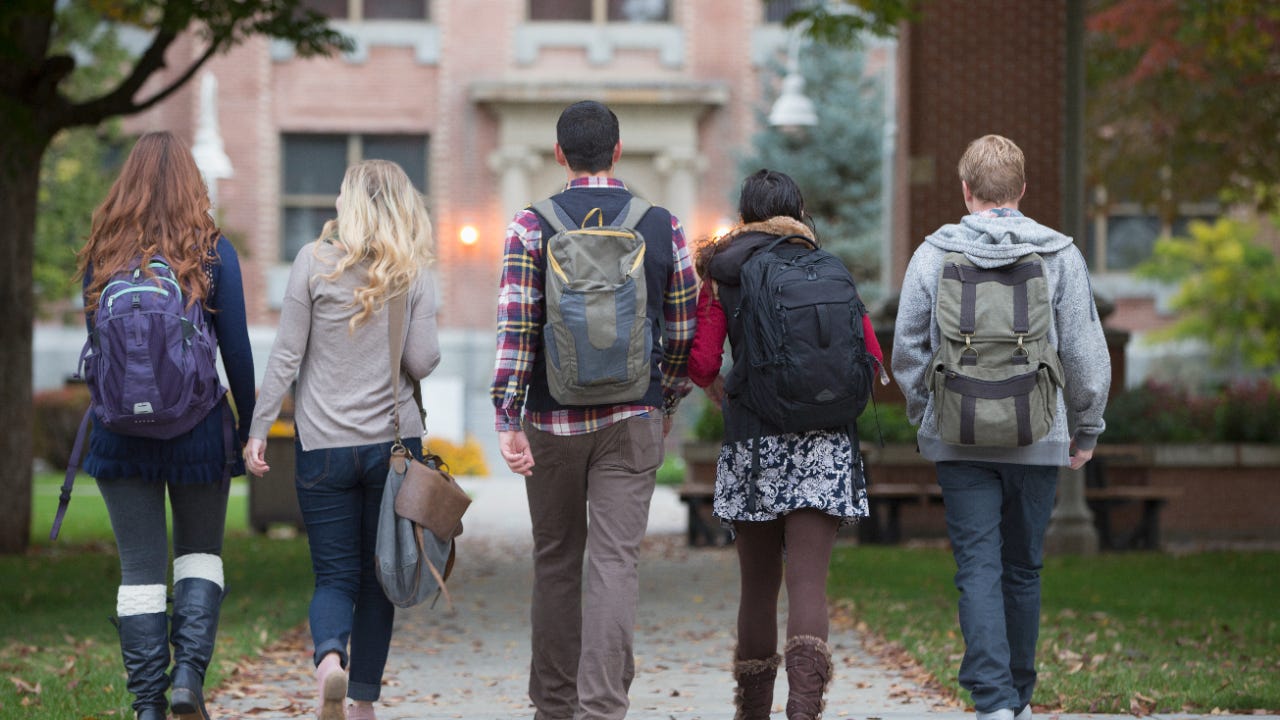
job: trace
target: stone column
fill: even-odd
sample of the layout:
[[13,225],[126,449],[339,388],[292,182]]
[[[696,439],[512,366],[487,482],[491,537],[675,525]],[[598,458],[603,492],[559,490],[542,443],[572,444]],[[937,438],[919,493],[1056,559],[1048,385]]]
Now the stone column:
[[499,196],[504,217],[509,218],[536,198],[531,197],[532,176],[542,166],[543,158],[528,146],[518,145],[505,145],[492,152],[488,158],[488,165],[491,170],[498,174],[500,179]]
[[694,212],[697,196],[698,176],[705,168],[706,160],[697,153],[696,149],[689,147],[674,147],[656,156],[654,162],[655,169],[662,175],[666,182],[664,205],[686,225],[686,237],[688,232],[687,224],[695,221]]
[[1093,523],[1093,515],[1085,501],[1084,492],[1085,484],[1084,469],[1073,470],[1068,467],[1062,467],[1059,474],[1057,502],[1052,515],[1045,539],[1045,552],[1049,555],[1073,554],[1078,555],[1092,555],[1098,553],[1099,539]]

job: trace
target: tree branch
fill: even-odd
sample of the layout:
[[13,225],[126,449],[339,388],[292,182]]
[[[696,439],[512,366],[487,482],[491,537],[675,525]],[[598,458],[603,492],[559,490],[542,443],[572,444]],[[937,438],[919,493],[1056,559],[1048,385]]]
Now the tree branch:
[[108,118],[138,111],[132,98],[151,75],[165,66],[164,55],[177,37],[176,31],[159,30],[149,46],[139,58],[128,76],[114,89],[99,97],[79,103],[70,103],[55,121],[58,129],[83,125],[95,125]]

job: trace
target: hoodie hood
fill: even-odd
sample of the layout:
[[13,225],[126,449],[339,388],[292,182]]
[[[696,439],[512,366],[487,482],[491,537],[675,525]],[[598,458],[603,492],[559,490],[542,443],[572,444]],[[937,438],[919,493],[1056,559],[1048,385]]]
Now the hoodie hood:
[[992,217],[973,214],[964,217],[960,223],[945,225],[924,240],[945,251],[962,253],[978,267],[991,268],[1004,266],[1029,253],[1050,253],[1059,251],[1073,243],[1072,238],[1024,216]]

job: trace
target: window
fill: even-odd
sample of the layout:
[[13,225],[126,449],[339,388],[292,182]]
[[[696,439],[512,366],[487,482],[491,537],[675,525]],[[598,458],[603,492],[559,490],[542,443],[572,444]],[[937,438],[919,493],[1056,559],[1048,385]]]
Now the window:
[[429,20],[429,0],[303,0],[303,6],[333,19],[358,21],[363,20]]
[[766,0],[765,5],[765,22],[770,23],[783,23],[792,12],[803,9],[808,9],[814,5],[814,0]]
[[362,159],[384,159],[398,163],[421,193],[427,194],[428,140],[425,135],[350,135],[328,134],[287,134],[282,137],[282,187],[281,260],[292,261],[302,246],[318,237],[326,221],[335,217],[335,202],[346,167]]
[[669,0],[529,0],[529,19],[535,21],[608,22],[670,22]]

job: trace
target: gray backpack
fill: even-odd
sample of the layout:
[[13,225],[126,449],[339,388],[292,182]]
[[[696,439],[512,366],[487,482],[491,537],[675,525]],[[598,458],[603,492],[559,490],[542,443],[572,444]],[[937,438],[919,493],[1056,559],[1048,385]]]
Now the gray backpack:
[[606,225],[599,207],[587,214],[580,228],[560,206],[548,198],[531,206],[555,231],[544,243],[546,266],[544,286],[546,314],[543,340],[549,388],[554,400],[564,405],[603,405],[639,401],[650,385],[650,359],[653,340],[647,314],[647,288],[644,268],[645,240],[635,228],[652,205],[641,199],[633,197],[614,221]]
[[1058,355],[1047,339],[1053,316],[1042,257],[1031,253],[1008,265],[990,269],[977,267],[961,253],[946,254],[938,285],[936,314],[942,341],[932,363],[931,391],[942,440],[955,445],[998,447],[1025,447],[1046,436],[1052,426],[1063,375]]

